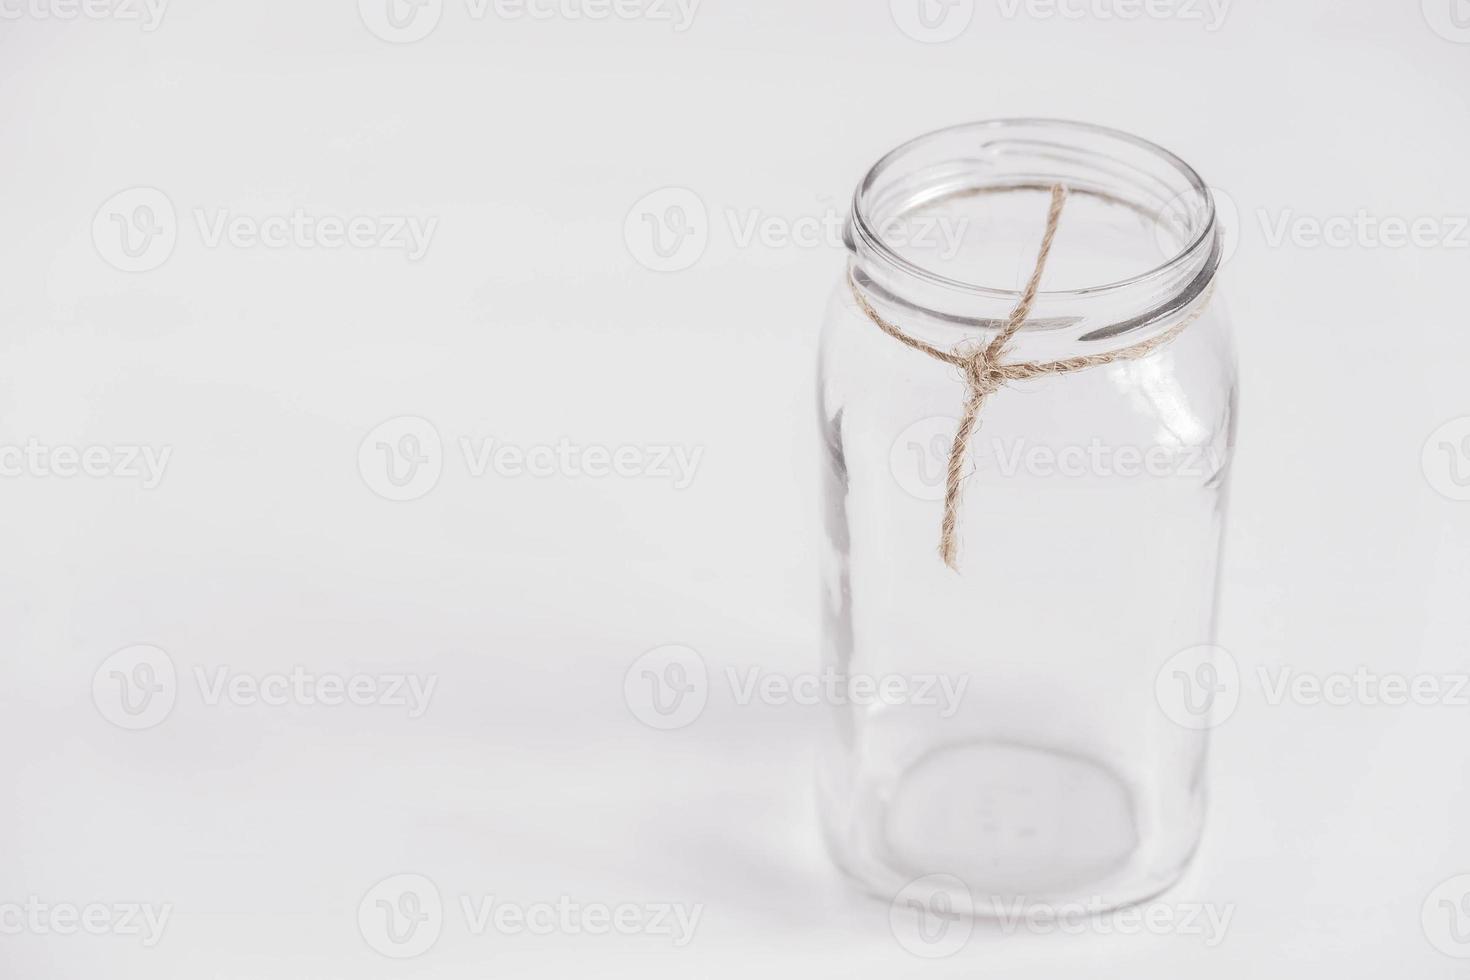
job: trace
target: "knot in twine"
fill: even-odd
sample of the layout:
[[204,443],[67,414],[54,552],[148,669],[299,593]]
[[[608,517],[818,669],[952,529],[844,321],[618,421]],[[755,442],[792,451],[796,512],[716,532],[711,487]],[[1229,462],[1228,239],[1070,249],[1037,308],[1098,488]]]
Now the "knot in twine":
[[1004,386],[1008,379],[1003,366],[994,359],[987,349],[982,348],[967,360],[964,365],[967,380],[972,393],[981,393],[987,396],[994,393]]
[[958,521],[964,478],[965,456],[984,401],[1011,382],[1069,373],[1116,362],[1143,358],[1172,341],[1207,310],[1213,291],[1212,286],[1195,310],[1164,333],[1135,345],[1104,353],[1086,355],[1049,362],[1004,362],[1008,346],[1031,314],[1068,195],[1063,185],[1050,187],[1050,209],[1034,269],[1015,308],[998,334],[987,344],[976,349],[970,344],[962,344],[950,351],[938,348],[910,335],[880,315],[867,300],[851,273],[848,282],[859,307],[879,328],[903,344],[962,370],[969,392],[951,449],[948,463],[944,512],[938,553],[947,566],[958,572]]

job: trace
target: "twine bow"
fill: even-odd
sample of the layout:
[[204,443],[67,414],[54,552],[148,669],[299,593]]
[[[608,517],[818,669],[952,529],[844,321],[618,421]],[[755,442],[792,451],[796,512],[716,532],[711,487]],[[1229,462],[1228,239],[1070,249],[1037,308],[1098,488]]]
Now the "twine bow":
[[1119,361],[1142,358],[1171,342],[1206,311],[1211,296],[1208,292],[1195,310],[1164,333],[1138,344],[1117,350],[1047,362],[1004,362],[1008,345],[1027,320],[1035,302],[1067,198],[1066,188],[1053,184],[1046,225],[1034,269],[1017,303],[1000,332],[987,344],[976,348],[972,343],[963,343],[947,351],[915,338],[881,316],[868,301],[851,274],[848,282],[859,307],[880,329],[907,346],[962,370],[969,391],[949,456],[939,554],[946,565],[957,572],[958,524],[967,450],[981,410],[987,398],[1012,382],[1074,372]]

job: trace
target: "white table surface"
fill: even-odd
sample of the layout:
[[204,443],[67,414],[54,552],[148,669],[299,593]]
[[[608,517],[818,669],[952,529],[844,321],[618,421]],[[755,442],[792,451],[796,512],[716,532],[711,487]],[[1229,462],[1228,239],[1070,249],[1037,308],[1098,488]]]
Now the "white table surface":
[[[154,30],[124,19],[48,19],[17,3],[0,23],[0,443],[173,447],[164,480],[6,478],[0,488],[0,905],[153,903],[172,910],[160,942],[0,927],[0,973],[27,980],[565,976],[1106,976],[1459,977],[1470,970],[1426,937],[1420,911],[1439,884],[1470,869],[1470,707],[1271,705],[1255,680],[1258,668],[1441,675],[1470,670],[1470,504],[1436,491],[1453,474],[1424,472],[1420,453],[1438,426],[1470,414],[1469,233],[1452,225],[1470,210],[1470,51],[1433,0],[1236,0],[1216,31],[1195,20],[1044,17],[982,0],[961,36],[940,45],[906,37],[881,0],[704,1],[686,31],[667,21],[482,17],[449,0],[433,33],[404,45],[375,38],[351,0],[174,1]],[[854,895],[827,865],[813,824],[810,744],[824,717],[810,708],[738,706],[717,689],[699,722],[672,733],[644,727],[623,703],[623,674],[644,651],[669,643],[696,648],[710,666],[800,671],[816,663],[816,471],[811,387],[816,326],[842,263],[840,247],[739,245],[729,220],[839,215],[865,166],[897,141],[954,121],[1024,114],[1088,119],[1158,139],[1195,164],[1238,211],[1238,248],[1225,273],[1245,380],[1220,636],[1245,674],[1239,710],[1216,732],[1210,829],[1194,870],[1167,900],[1233,906],[1229,934],[1211,949],[1191,935],[1007,935],[984,927],[951,959],[920,960],[895,942],[885,905]],[[194,213],[263,215],[293,209],[438,219],[421,260],[386,250],[208,247]],[[530,445],[682,446],[702,453],[694,480],[472,477],[457,449],[460,437]],[[458,899],[702,905],[692,943],[645,935],[472,935]],[[299,665],[324,674],[409,673],[438,679],[429,710],[207,703],[198,676],[287,672]],[[356,454],[373,426],[404,415],[431,420],[447,447],[440,484],[420,500],[392,504],[365,486]],[[414,960],[385,959],[359,932],[358,906],[377,882],[405,872],[430,878],[447,905],[439,941]],[[708,247],[691,269],[662,275],[640,265],[625,242],[625,218],[643,196],[668,186],[693,190],[710,214]],[[112,652],[140,643],[166,650],[180,681],[172,714],[142,732],[112,725],[93,700],[93,676]],[[177,246],[160,268],[128,274],[109,265],[93,241],[93,217],[114,194],[139,186],[163,191],[177,214]],[[1362,234],[1342,248],[1274,239],[1274,226],[1360,214],[1439,221],[1439,247],[1387,247]]]

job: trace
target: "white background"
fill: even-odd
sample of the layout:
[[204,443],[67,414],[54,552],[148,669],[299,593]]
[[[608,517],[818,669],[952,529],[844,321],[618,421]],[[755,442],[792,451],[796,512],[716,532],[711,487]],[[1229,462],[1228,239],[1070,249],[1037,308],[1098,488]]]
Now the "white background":
[[[173,1],[154,28],[113,16],[58,19],[66,0],[7,0],[0,26],[0,444],[172,447],[166,476],[149,490],[128,476],[62,478],[33,468],[0,481],[0,904],[154,903],[173,907],[162,941],[11,929],[0,940],[0,973],[29,980],[561,976],[1129,975],[1470,977],[1470,942],[1436,950],[1420,919],[1440,883],[1470,870],[1470,706],[1269,705],[1257,669],[1440,676],[1470,670],[1470,502],[1453,499],[1470,467],[1470,421],[1470,398],[1467,318],[1470,32],[1464,0],[1235,0],[1217,25],[1205,5],[1119,20],[1120,3],[955,5],[942,43],[904,33],[905,0],[703,1],[691,21],[506,17],[448,0],[421,41],[383,40],[382,5],[342,0]],[[1229,933],[1213,948],[1194,935],[1009,935],[983,927],[951,959],[924,961],[896,941],[886,905],[853,895],[822,856],[808,787],[817,709],[734,704],[723,668],[806,671],[816,664],[814,334],[843,259],[836,244],[740,243],[751,218],[836,223],[861,172],[888,147],[924,131],[973,118],[1062,116],[1115,126],[1164,143],[1195,165],[1238,213],[1238,247],[1224,274],[1245,379],[1220,638],[1241,666],[1240,707],[1216,732],[1210,827],[1195,869],[1164,901],[1233,907]],[[655,936],[470,934],[459,897],[704,906],[693,943]],[[261,676],[298,667],[328,675],[432,674],[439,686],[422,718],[395,707],[206,703],[195,671]],[[438,224],[419,261],[387,248],[208,245],[195,213],[262,218],[299,208],[318,216],[412,216]],[[517,445],[680,447],[701,453],[694,478],[470,475],[459,438]],[[624,703],[624,675],[643,653],[669,643],[696,649],[715,679],[702,717],[673,733],[647,728]],[[359,928],[359,907],[378,882],[404,872],[429,877],[447,905],[439,941],[413,961],[384,958]],[[112,653],[138,643],[165,651],[179,678],[168,717],[140,732],[112,724],[92,681]],[[358,448],[376,425],[402,416],[427,419],[442,440],[439,483],[416,500],[383,500]],[[651,271],[640,200],[670,186],[693,192],[708,220],[681,272]],[[126,273],[106,232],[143,186],[166,196],[177,243]],[[1309,238],[1315,224],[1433,218],[1437,241],[1391,248],[1371,229],[1332,246]]]

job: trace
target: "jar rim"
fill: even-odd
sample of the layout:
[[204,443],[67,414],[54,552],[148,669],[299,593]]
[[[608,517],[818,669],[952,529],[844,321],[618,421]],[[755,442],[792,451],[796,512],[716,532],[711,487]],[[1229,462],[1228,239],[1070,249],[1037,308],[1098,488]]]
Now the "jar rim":
[[[849,249],[856,252],[859,244],[873,256],[928,285],[987,299],[1012,300],[1020,296],[1020,289],[1007,289],[954,278],[920,265],[896,251],[874,227],[869,198],[880,178],[908,155],[928,145],[959,134],[1043,128],[1053,132],[1107,140],[1143,153],[1181,177],[1185,187],[1176,195],[1193,194],[1200,205],[1198,224],[1177,251],[1150,269],[1119,280],[1063,290],[1039,290],[1038,299],[1061,300],[1107,296],[1176,279],[1186,268],[1207,264],[1214,253],[1218,221],[1215,203],[1208,186],[1195,169],[1173,152],[1149,140],[1115,128],[1073,120],[1039,117],[1014,117],[967,122],[935,130],[906,141],[882,156],[866,173],[854,193],[847,233]],[[1014,190],[1033,188],[1037,185],[1016,184]]]

